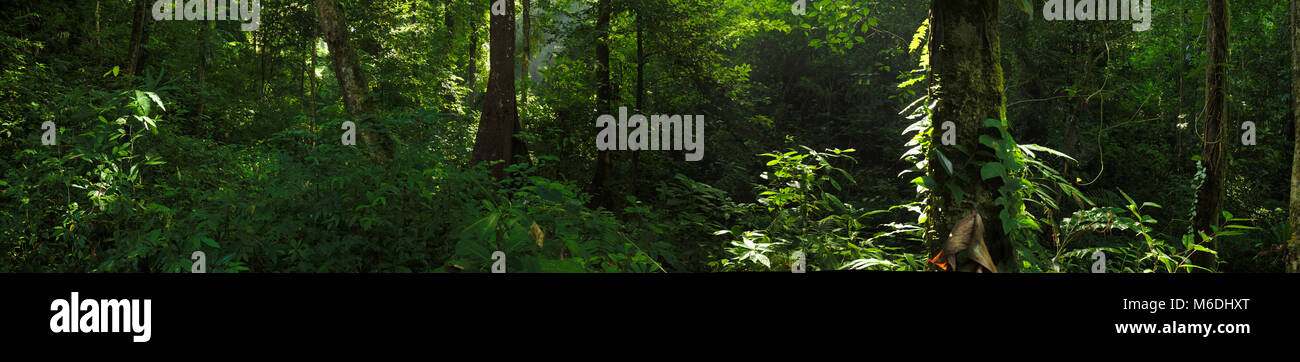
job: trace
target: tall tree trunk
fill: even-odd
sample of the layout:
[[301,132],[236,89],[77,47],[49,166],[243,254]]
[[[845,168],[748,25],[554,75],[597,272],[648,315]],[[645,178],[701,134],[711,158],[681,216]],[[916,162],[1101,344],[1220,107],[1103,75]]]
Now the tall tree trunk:
[[[643,25],[642,16],[639,9],[634,11],[636,31],[636,56],[637,62],[636,66],[635,105],[638,114],[644,114],[645,108],[645,98],[644,69],[645,63],[643,47]],[[632,174],[636,174],[639,168],[639,153],[632,153]]]
[[207,59],[209,56],[209,47],[208,43],[210,30],[212,23],[211,21],[204,21],[200,27],[198,40],[199,44],[199,49],[197,69],[197,79],[199,92],[198,103],[194,118],[193,129],[196,135],[202,124],[205,111],[206,97],[204,97],[206,90],[205,85],[206,81],[207,63]]
[[148,4],[153,2],[145,0],[135,0],[133,8],[133,18],[131,38],[128,49],[128,64],[123,74],[130,76],[136,75],[141,66],[142,46],[146,39],[146,23],[151,20]]
[[[1174,144],[1176,156],[1175,160],[1183,161],[1183,146],[1182,142],[1183,128],[1176,127],[1183,122],[1185,91],[1185,76],[1187,72],[1187,50],[1185,38],[1187,20],[1186,19],[1187,9],[1185,0],[1180,0],[1180,18],[1178,32],[1179,62],[1178,71],[1178,95],[1174,125],[1174,136],[1175,140]],[[1178,165],[1176,171],[1182,171],[1182,162],[1176,162],[1173,164]]]
[[[446,49],[453,49],[456,43],[455,20],[455,0],[446,0],[444,4],[443,23],[446,30]],[[444,108],[453,107],[458,103],[455,92],[446,92],[444,95]]]
[[[1206,172],[1206,177],[1197,194],[1196,214],[1193,219],[1193,230],[1207,234],[1213,234],[1212,227],[1218,225],[1223,204],[1225,184],[1227,144],[1231,137],[1224,137],[1228,118],[1227,109],[1227,66],[1229,59],[1228,45],[1229,17],[1227,0],[1208,0],[1206,82],[1205,90],[1206,118],[1202,141],[1201,160]],[[1209,253],[1198,252],[1191,255],[1192,262],[1199,266],[1216,269],[1216,256]],[[1215,240],[1208,240],[1210,249],[1217,249]]]
[[346,111],[357,121],[357,126],[361,139],[370,150],[370,156],[377,161],[386,161],[389,157],[386,145],[379,143],[379,137],[367,130],[357,117],[371,113],[368,87],[356,54],[349,42],[346,21],[342,9],[336,0],[316,0],[318,16],[318,25],[323,34],[333,61],[333,69],[337,78]]
[[[613,96],[612,83],[610,76],[610,49],[609,44],[610,34],[611,0],[599,0],[597,7],[597,23],[596,27],[597,35],[596,51],[597,110],[598,114],[612,114],[611,104]],[[593,207],[604,206],[612,210],[612,202],[607,192],[607,184],[612,176],[612,163],[610,151],[598,151],[592,185],[593,198],[591,202]]]
[[[929,45],[931,64],[931,77],[936,85],[929,96],[938,103],[932,114],[933,133],[930,151],[937,149],[952,160],[953,174],[965,174],[964,181],[948,173],[932,151],[926,172],[937,185],[952,185],[960,187],[965,195],[959,203],[945,186],[938,186],[930,191],[924,240],[931,255],[939,255],[957,223],[973,213],[979,214],[983,221],[983,239],[999,268],[1007,264],[1010,249],[999,218],[999,207],[993,204],[1002,181],[998,178],[981,181],[980,164],[988,160],[965,161],[968,157],[957,146],[970,150],[977,150],[983,147],[978,140],[981,133],[997,136],[997,132],[984,126],[985,119],[1005,119],[1005,102],[997,14],[998,0],[949,0],[931,2],[931,39]],[[942,124],[950,121],[955,125],[956,145],[946,146],[941,143]]]
[[[309,84],[308,105],[309,117],[309,131],[314,135],[318,132],[317,125],[317,117],[316,110],[319,99],[317,91],[317,80],[316,76],[318,51],[319,23],[313,26],[309,49],[310,55]],[[310,147],[314,150],[317,138],[313,136]]]
[[258,94],[260,99],[265,100],[266,94],[266,54],[269,53],[266,48],[266,43],[267,41],[265,31],[257,31],[258,46],[257,50],[259,65],[259,81]]
[[1292,102],[1294,137],[1293,161],[1291,173],[1289,219],[1290,239],[1289,243],[1291,259],[1288,264],[1288,272],[1300,272],[1300,98],[1296,98],[1300,95],[1300,24],[1296,24],[1300,19],[1300,0],[1290,0],[1291,23],[1292,89]]
[[643,47],[643,40],[644,36],[643,27],[643,20],[639,9],[636,12],[636,51],[637,65],[636,72],[636,107],[638,111],[644,111],[645,103],[644,67],[646,63]]
[[310,56],[309,85],[309,115],[311,119],[311,132],[316,132],[315,128],[317,95],[317,81],[316,77],[317,61],[317,48],[319,33],[319,25],[313,27],[313,31],[309,46]]
[[[522,142],[516,135],[521,129],[519,122],[514,82],[515,78],[515,9],[512,1],[504,1],[505,15],[490,15],[490,68],[487,89],[485,94],[482,114],[471,160],[475,163],[480,162],[503,161],[491,167],[492,175],[498,179],[506,177],[505,168],[516,161],[515,158],[522,157],[527,161],[527,155]],[[495,0],[487,0],[489,4]]]
[[531,35],[531,0],[522,0],[523,13],[522,26],[522,64],[521,69],[522,89],[520,89],[522,102],[527,102],[527,98],[530,85],[530,70],[532,54],[531,47],[532,38]]
[[472,106],[476,104],[479,98],[479,92],[477,86],[477,76],[478,66],[480,58],[479,53],[480,44],[478,26],[478,22],[481,18],[482,12],[480,8],[475,5],[479,0],[471,0],[469,6],[471,15],[467,23],[468,39],[468,51],[466,64],[463,77],[469,90],[470,89],[466,105]]

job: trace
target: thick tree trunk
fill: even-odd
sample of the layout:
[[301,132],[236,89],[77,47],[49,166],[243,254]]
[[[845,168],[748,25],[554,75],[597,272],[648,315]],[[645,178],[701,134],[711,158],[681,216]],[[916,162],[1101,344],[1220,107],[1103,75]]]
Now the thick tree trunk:
[[369,101],[369,90],[356,53],[350,45],[347,27],[343,11],[336,0],[316,0],[318,16],[318,25],[323,34],[333,61],[333,67],[346,110],[356,121],[361,140],[370,148],[370,156],[377,161],[384,161],[388,159],[386,145],[379,143],[379,137],[367,130],[358,117],[372,112]]
[[[512,1],[505,1],[505,15],[490,15],[490,67],[487,90],[484,99],[483,109],[472,157],[472,162],[505,161],[496,164],[490,168],[494,177],[500,179],[505,177],[505,167],[515,162],[527,162],[527,155],[522,142],[516,135],[521,129],[518,117],[514,83],[515,43],[515,9]],[[523,161],[514,159],[523,156]],[[494,0],[488,0],[489,4]]]
[[1291,71],[1292,79],[1292,102],[1294,137],[1293,161],[1291,173],[1289,216],[1291,260],[1289,259],[1288,272],[1300,272],[1300,97],[1300,45],[1300,24],[1296,24],[1300,19],[1300,0],[1290,0],[1291,23],[1292,67]]
[[[1226,174],[1226,162],[1227,144],[1233,137],[1224,137],[1228,118],[1227,109],[1227,65],[1229,60],[1228,43],[1228,7],[1227,0],[1209,0],[1207,20],[1207,50],[1205,95],[1206,107],[1206,118],[1202,141],[1201,160],[1206,172],[1206,177],[1197,194],[1196,214],[1193,220],[1193,229],[1201,233],[1212,234],[1212,227],[1218,225],[1223,204]],[[1191,258],[1194,264],[1211,269],[1216,269],[1216,257],[1209,253],[1199,252],[1193,254]],[[1217,249],[1215,240],[1208,240],[1210,249]]]
[[[598,114],[613,114],[611,105],[613,96],[612,83],[610,76],[610,55],[609,40],[611,9],[611,0],[599,0],[597,7],[597,23],[596,27],[597,35],[596,51],[597,110]],[[612,210],[612,202],[607,192],[607,184],[612,176],[612,163],[610,151],[598,151],[592,184],[592,190],[593,198],[591,202],[593,207],[604,206]]]
[[146,24],[151,18],[148,4],[153,2],[145,0],[135,0],[133,8],[133,18],[131,39],[128,48],[128,63],[126,69],[122,72],[128,76],[136,75],[141,65],[141,60],[143,51],[142,47],[147,38],[146,35]]
[[[956,185],[964,190],[964,198],[958,203],[945,186],[938,186],[930,192],[924,240],[931,256],[938,255],[957,222],[972,213],[979,213],[984,221],[984,240],[1000,270],[1007,263],[1010,247],[1001,226],[998,207],[993,204],[1002,181],[996,178],[980,182],[980,164],[986,160],[966,162],[967,156],[955,146],[975,151],[983,147],[978,140],[981,133],[997,134],[984,126],[985,119],[1005,119],[1004,96],[997,14],[998,0],[949,0],[931,2],[931,39],[929,45],[932,78],[936,85],[929,96],[938,103],[932,114],[933,135],[930,148],[938,150],[951,159],[955,174],[965,174],[966,182],[948,174],[932,151],[927,172],[936,185]],[[956,142],[952,147],[941,144],[942,124],[951,121],[955,124]]]

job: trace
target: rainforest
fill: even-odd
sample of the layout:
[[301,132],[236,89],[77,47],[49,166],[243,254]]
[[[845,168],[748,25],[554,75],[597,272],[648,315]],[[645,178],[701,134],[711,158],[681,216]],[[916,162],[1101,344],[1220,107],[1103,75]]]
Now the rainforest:
[[[1067,0],[287,0],[158,2],[150,0],[10,0],[0,8],[0,273],[493,273],[672,273],[845,271],[1019,273],[1280,273],[1300,269],[1300,105],[1299,0],[1117,1],[1077,14]],[[1127,14],[1110,10],[1139,3],[1144,7]]]

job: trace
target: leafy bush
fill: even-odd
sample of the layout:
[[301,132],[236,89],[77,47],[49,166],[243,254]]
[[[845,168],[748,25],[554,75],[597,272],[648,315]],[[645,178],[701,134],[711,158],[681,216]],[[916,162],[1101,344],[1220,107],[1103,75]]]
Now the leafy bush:
[[[847,154],[855,151],[834,149],[820,152],[804,147],[805,153],[795,151],[762,154],[772,159],[767,164],[772,170],[759,175],[768,182],[760,187],[759,202],[768,216],[762,224],[737,226],[717,231],[714,235],[729,235],[733,238],[727,250],[732,256],[717,263],[718,270],[790,270],[794,255],[801,254],[809,270],[863,269],[882,270],[916,270],[923,259],[898,247],[876,242],[901,232],[896,229],[867,236],[872,228],[866,221],[868,217],[888,211],[864,211],[842,201],[824,186],[829,186],[838,192],[843,189],[841,182],[855,183],[848,173],[833,164],[835,160],[853,161]],[[902,227],[903,232],[914,232],[916,228]]]

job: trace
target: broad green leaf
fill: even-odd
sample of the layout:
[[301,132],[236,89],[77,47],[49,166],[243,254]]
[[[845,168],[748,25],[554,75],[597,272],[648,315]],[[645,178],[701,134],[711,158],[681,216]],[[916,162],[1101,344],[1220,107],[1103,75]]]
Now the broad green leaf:
[[986,162],[981,168],[981,179],[985,180],[1006,175],[1006,171],[1004,167],[998,162]]

